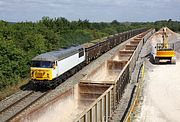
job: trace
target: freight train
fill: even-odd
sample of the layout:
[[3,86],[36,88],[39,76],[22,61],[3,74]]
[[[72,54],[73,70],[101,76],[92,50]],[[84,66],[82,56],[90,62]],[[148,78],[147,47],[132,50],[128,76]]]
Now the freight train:
[[147,30],[147,28],[142,28],[144,29],[137,29],[128,31],[121,33],[115,34],[97,41],[97,40],[86,43],[79,46],[72,46],[66,49],[62,49],[45,53],[38,55],[31,60],[31,81],[32,81],[34,85],[42,86],[50,88],[54,88],[62,82],[80,70],[81,68],[89,63],[104,53],[121,43],[130,38]]

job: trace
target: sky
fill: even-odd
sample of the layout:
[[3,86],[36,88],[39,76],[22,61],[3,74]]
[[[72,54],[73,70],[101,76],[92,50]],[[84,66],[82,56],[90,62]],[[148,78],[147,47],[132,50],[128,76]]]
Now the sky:
[[76,20],[80,19],[84,20],[86,19],[92,22],[110,22],[113,20],[117,20],[121,22],[140,22],[144,21],[145,22],[149,21],[166,20],[170,19],[180,21],[180,0],[0,0],[0,20],[11,21],[9,22],[28,21],[36,21],[40,20],[44,16],[48,16],[52,18],[57,17],[64,17],[70,20]]

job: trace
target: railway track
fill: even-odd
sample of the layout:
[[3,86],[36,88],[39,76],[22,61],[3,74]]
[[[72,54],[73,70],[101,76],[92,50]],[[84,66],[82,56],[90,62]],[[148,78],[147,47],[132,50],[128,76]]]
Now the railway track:
[[[49,92],[50,91],[46,92],[42,92],[28,91],[18,91],[22,93],[19,93],[20,97],[19,98],[15,100],[10,102],[7,104],[3,106],[1,106],[0,111],[0,116],[1,120],[0,121],[9,121],[11,120],[17,115],[23,111],[28,107],[34,103],[39,99]],[[11,99],[10,97],[9,99]],[[6,102],[5,100],[4,102]]]

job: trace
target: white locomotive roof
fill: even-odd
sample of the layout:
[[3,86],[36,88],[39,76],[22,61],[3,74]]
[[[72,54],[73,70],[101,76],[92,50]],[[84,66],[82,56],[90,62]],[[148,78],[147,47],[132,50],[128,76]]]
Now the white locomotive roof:
[[83,48],[80,46],[73,46],[66,49],[62,49],[55,51],[53,51],[45,53],[38,55],[31,60],[33,61],[52,61],[61,60],[70,56],[79,52],[79,49]]

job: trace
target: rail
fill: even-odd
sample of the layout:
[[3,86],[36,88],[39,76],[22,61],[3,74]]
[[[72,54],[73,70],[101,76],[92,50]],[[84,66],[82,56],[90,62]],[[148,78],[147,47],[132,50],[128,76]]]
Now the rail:
[[32,92],[34,91],[30,92],[26,94],[19,99],[15,101],[11,104],[7,106],[0,111],[0,115],[1,114],[9,109],[13,106],[20,102],[21,101],[29,96],[35,92]]
[[[33,92],[30,92],[23,96],[17,100],[15,101],[11,104],[7,106],[3,109],[0,112],[0,117],[4,118],[3,119],[2,121],[10,121],[16,116],[23,111],[28,107],[34,103],[48,93],[50,92],[48,91],[43,93],[37,92],[31,91]],[[19,109],[14,109],[14,108],[18,108]]]

